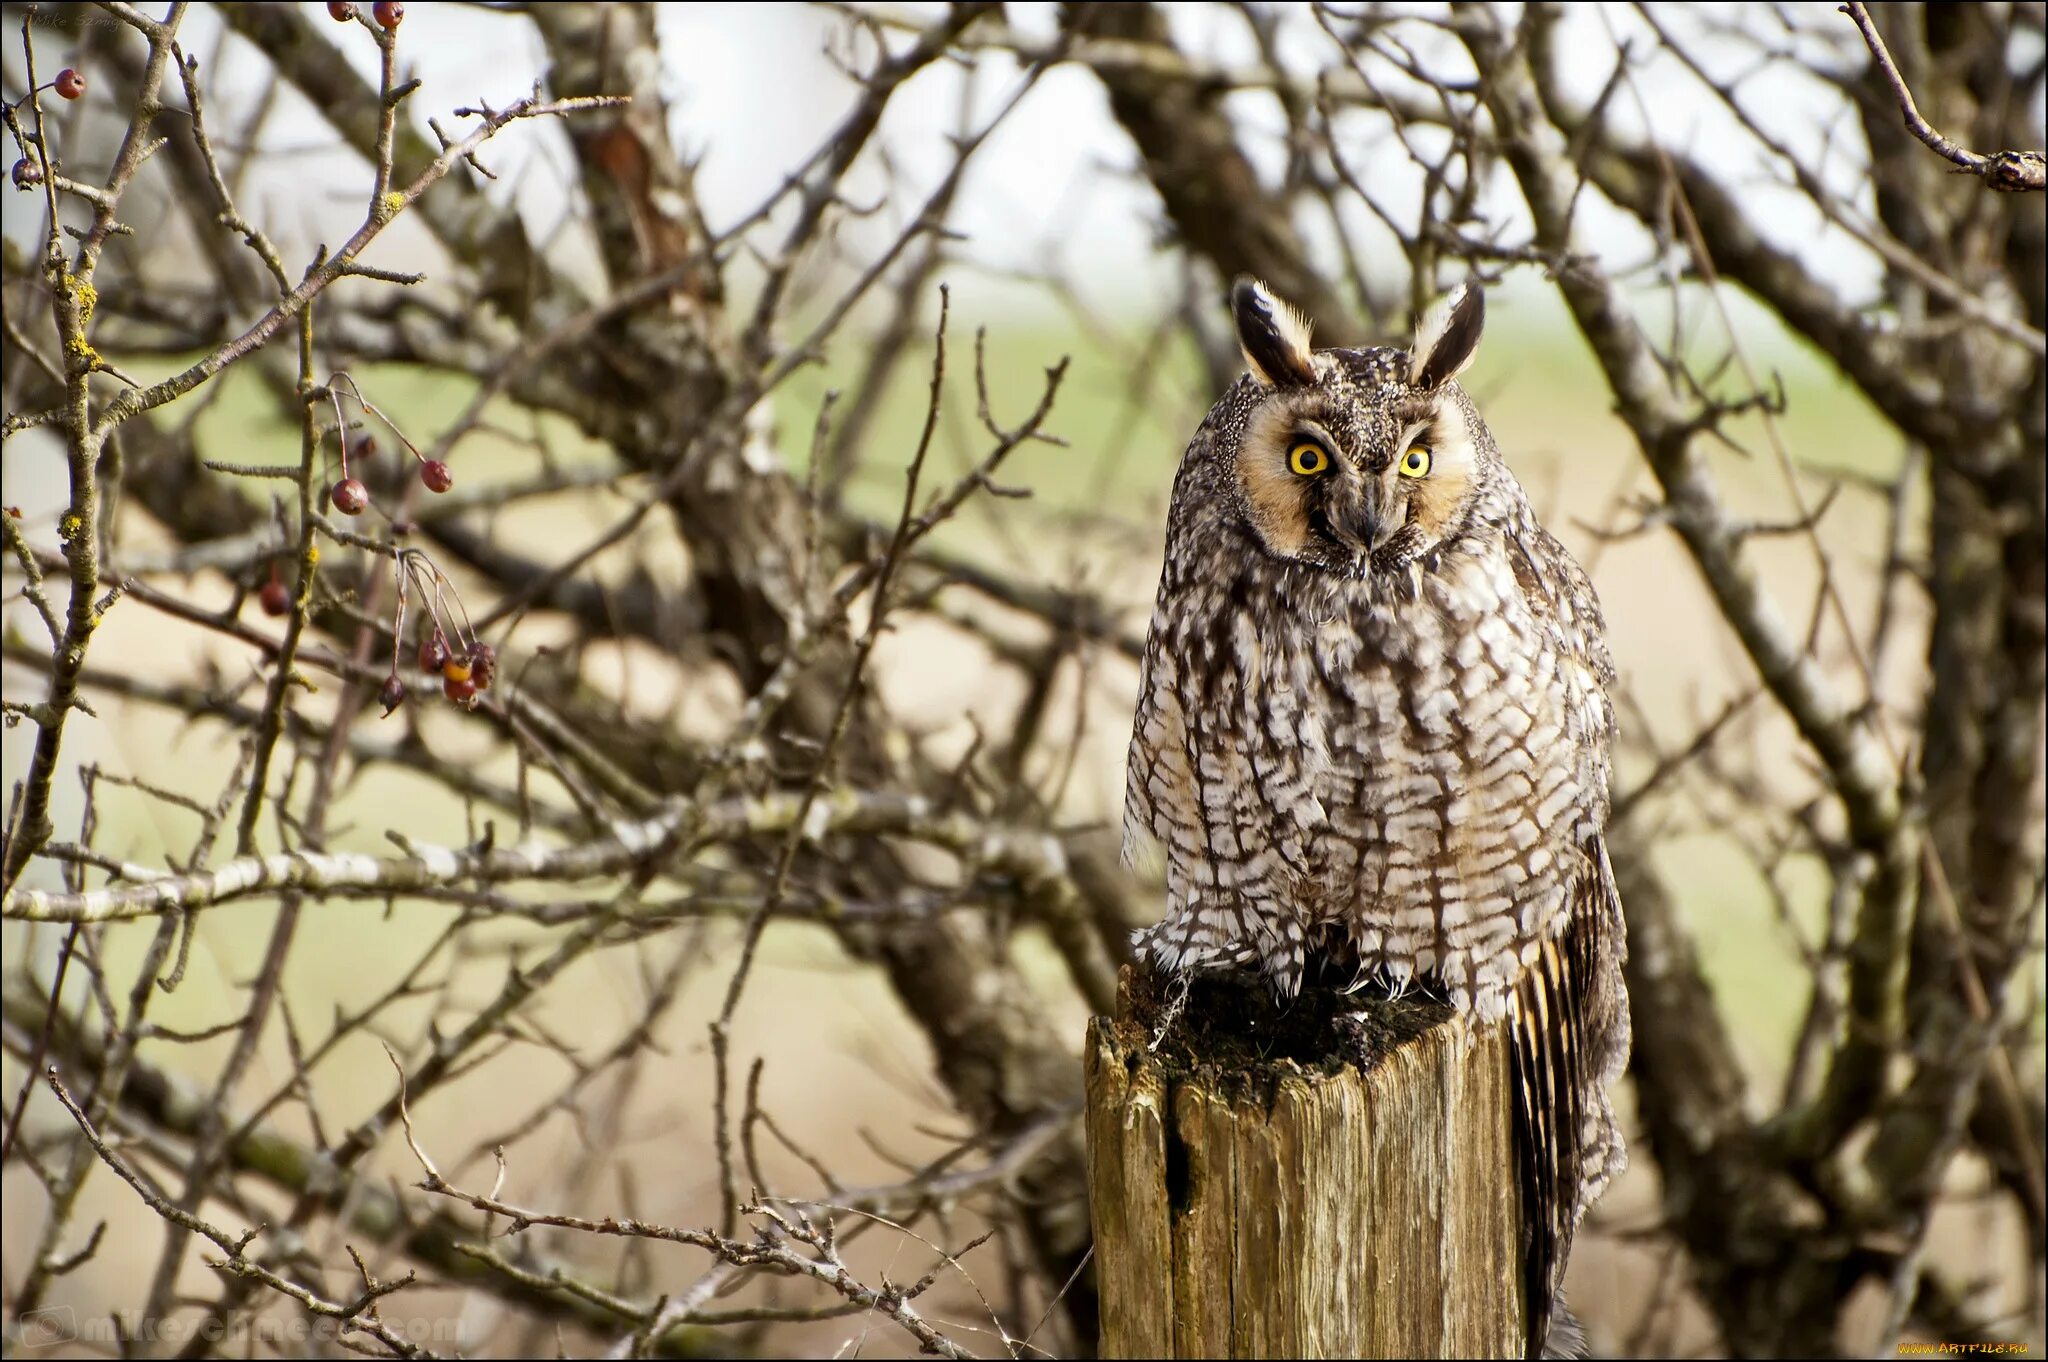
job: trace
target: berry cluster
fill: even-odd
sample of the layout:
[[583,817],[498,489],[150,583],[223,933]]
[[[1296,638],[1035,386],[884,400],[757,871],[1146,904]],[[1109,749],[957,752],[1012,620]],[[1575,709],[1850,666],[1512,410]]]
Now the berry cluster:
[[[454,703],[473,710],[495,679],[496,653],[469,625],[466,610],[445,573],[419,548],[393,546],[397,567],[396,615],[392,632],[395,643],[388,677],[380,688],[379,699],[387,716],[406,700],[410,690],[399,674],[410,597],[418,596],[425,614],[416,658],[422,671],[440,678],[444,695]],[[431,494],[447,493],[454,484],[448,463],[424,456],[391,418],[366,399],[351,375],[337,370],[318,394],[333,403],[341,477],[326,488],[328,502],[342,515],[360,516],[372,502],[367,485],[350,471],[350,462],[373,458],[378,451],[377,437],[365,430],[352,432],[341,402],[346,392],[366,418],[373,417],[394,435],[418,463],[421,482]],[[278,618],[290,613],[293,599],[274,562],[268,579],[256,592],[261,609]],[[340,19],[349,6],[329,6]]]
[[[87,87],[85,77],[75,68],[65,67],[47,85],[39,88],[52,90],[66,101],[74,101],[82,97]],[[11,167],[10,180],[17,189],[28,189],[42,182],[44,175],[42,164],[24,155]],[[12,110],[19,105],[9,105],[9,123],[13,125]]]
[[348,437],[348,426],[341,407],[341,386],[345,385],[363,412],[376,418],[392,431],[418,463],[421,482],[433,494],[447,493],[453,486],[452,470],[444,460],[426,458],[389,418],[365,399],[351,376],[338,372],[329,379],[328,393],[334,403],[338,436],[341,446],[341,478],[329,488],[329,500],[336,510],[351,517],[362,514],[371,502],[367,486],[349,471],[351,456],[359,460],[374,455],[377,447],[373,436],[366,434],[351,443]]
[[[409,593],[419,595],[426,613],[416,657],[420,672],[440,677],[445,698],[471,710],[495,679],[497,653],[470,628],[467,615],[445,574],[420,549],[399,550],[398,595],[394,634],[399,646],[394,649],[390,672],[378,696],[387,717],[408,697],[408,688],[399,674],[399,657],[403,644]],[[454,602],[454,612],[445,610],[450,596]]]
[[[458,657],[437,623],[435,633],[421,643],[418,656],[419,667],[424,673],[440,675],[446,699],[472,708],[479,693],[488,689],[495,675],[496,656],[493,647],[479,640],[472,640],[465,651]],[[397,679],[395,672],[384,687],[387,695]]]

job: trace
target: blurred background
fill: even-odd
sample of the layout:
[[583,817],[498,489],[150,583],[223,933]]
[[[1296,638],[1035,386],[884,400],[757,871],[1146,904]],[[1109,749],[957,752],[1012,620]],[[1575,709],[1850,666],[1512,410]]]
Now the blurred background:
[[[1465,382],[1538,510],[1594,580],[1621,676],[1615,853],[1629,914],[1638,1048],[1623,1104],[1635,1161],[1582,1233],[1568,1288],[1600,1351],[1650,1355],[1892,1353],[1903,1341],[2042,1343],[2042,199],[1913,140],[1867,36],[1834,6],[409,5],[4,6],[6,331],[6,1204],[0,1215],[10,1351],[302,1354],[368,1289],[416,1273],[345,1346],[461,1352],[913,1353],[930,1340],[853,1285],[921,1284],[915,1312],[966,1351],[1085,1355],[1095,1347],[1077,1116],[1083,1031],[1162,897],[1155,868],[1119,865],[1124,753],[1175,463],[1238,366],[1222,295],[1246,271],[1305,307],[1323,344],[1404,344],[1419,310],[1468,274],[1489,287],[1486,337]],[[1870,25],[1927,120],[1977,159],[2043,143],[2041,7],[1875,5]],[[460,660],[487,643],[496,675],[465,709],[418,654],[437,629]],[[839,1285],[739,1250],[754,1243],[849,1272]],[[705,1234],[685,1243],[603,1230],[608,1215]],[[449,1184],[500,1209],[418,1189],[423,1155]],[[370,506],[351,518],[330,488],[352,475]],[[108,606],[86,629],[66,613],[79,590]],[[290,884],[262,856],[304,853]],[[34,1079],[54,1064],[77,1108]],[[512,1235],[505,1205],[547,1214]]]

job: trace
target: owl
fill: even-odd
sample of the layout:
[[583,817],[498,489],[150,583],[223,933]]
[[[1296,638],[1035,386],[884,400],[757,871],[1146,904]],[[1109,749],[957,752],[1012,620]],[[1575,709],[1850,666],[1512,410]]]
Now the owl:
[[1609,806],[1613,671],[1596,597],[1583,570],[1537,519],[1472,400],[1456,382],[1482,337],[1483,293],[1461,286],[1422,321],[1409,348],[1311,349],[1308,322],[1256,281],[1240,280],[1231,293],[1236,332],[1248,369],[1209,411],[1185,453],[1174,484],[1162,577],[1146,643],[1126,784],[1126,852],[1152,840],[1164,847],[1168,914],[1137,937],[1138,954],[1160,972],[1252,971],[1290,997],[1310,966],[1397,994],[1419,984],[1511,1034],[1531,1356],[1582,1345],[1558,1293],[1571,1240],[1584,1211],[1626,1161],[1607,1090],[1624,1065],[1630,1044],[1621,907],[1602,839]]

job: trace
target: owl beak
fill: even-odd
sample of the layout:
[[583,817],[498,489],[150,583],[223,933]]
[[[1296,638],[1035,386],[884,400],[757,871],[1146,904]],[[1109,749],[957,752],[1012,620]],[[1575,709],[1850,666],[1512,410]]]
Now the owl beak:
[[1386,543],[1398,527],[1380,515],[1380,509],[1368,494],[1332,509],[1330,520],[1333,534],[1357,559],[1364,560]]
[[1374,510],[1368,510],[1361,520],[1360,535],[1365,545],[1364,552],[1368,557],[1384,546],[1392,536],[1396,526],[1390,521],[1383,518]]

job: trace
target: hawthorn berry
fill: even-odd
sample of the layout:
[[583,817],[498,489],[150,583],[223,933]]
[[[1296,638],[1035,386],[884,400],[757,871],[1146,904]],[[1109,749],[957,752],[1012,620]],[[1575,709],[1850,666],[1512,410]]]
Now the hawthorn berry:
[[441,672],[447,683],[469,682],[472,678],[472,669],[467,661],[451,658],[442,665]]
[[44,177],[40,164],[24,156],[14,164],[10,173],[12,182],[15,187],[24,189],[40,183]]
[[404,17],[404,5],[396,0],[378,0],[373,6],[373,15],[377,23],[388,31],[395,31]]
[[438,634],[423,641],[419,647],[418,662],[421,670],[430,673],[439,673],[450,658],[449,650],[443,638]]
[[289,591],[282,581],[274,576],[263,584],[258,593],[259,603],[265,614],[274,617],[282,617],[289,613],[291,601]]
[[394,673],[388,677],[380,689],[378,699],[383,708],[383,717],[388,717],[407,697],[407,689],[402,680]]
[[329,0],[326,7],[331,18],[340,22],[347,22],[353,17],[354,6],[344,0]]
[[494,648],[479,640],[472,646],[469,656],[472,678],[480,691],[489,689],[494,678],[496,658]]
[[465,677],[461,679],[444,678],[443,690],[447,699],[467,707],[472,706],[478,694],[478,688],[475,682]]
[[85,78],[74,68],[66,67],[58,72],[52,83],[55,92],[66,100],[76,100],[82,96],[86,88]]
[[361,514],[368,504],[369,496],[366,486],[360,479],[349,477],[336,483],[331,490],[330,496],[335,507],[346,515],[355,516]]
[[430,492],[444,493],[450,490],[453,482],[452,472],[447,464],[440,460],[426,460],[421,467],[421,480]]
[[378,452],[378,446],[374,435],[366,433],[350,444],[349,449],[351,458],[367,458],[372,457]]

